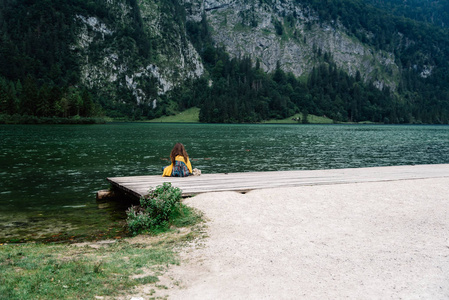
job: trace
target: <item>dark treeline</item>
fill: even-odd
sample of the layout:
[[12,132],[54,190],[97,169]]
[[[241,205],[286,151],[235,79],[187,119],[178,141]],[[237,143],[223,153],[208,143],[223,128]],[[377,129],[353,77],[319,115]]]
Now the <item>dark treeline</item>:
[[[77,116],[88,117],[108,115],[115,117],[134,117],[136,102],[128,90],[124,88],[125,75],[111,88],[115,95],[114,99],[108,94],[99,93],[99,89],[90,89],[82,84],[80,78],[80,60],[82,56],[74,47],[81,23],[80,16],[95,16],[114,29],[114,33],[106,38],[94,40],[86,50],[89,56],[89,60],[94,62],[102,57],[101,52],[106,46],[111,49],[118,49],[122,54],[119,59],[125,58],[131,69],[136,61],[146,63],[152,60],[158,42],[151,39],[146,35],[137,0],[127,0],[131,10],[131,17],[126,24],[118,24],[117,15],[107,8],[103,0],[40,0],[32,1],[2,0],[0,6],[0,114],[32,116],[42,118],[54,117],[69,118]],[[149,78],[143,85],[148,86],[149,93],[156,94],[154,80]],[[100,40],[105,44],[100,45]]]
[[[215,48],[207,47],[204,52],[212,81],[202,80],[195,81],[187,88],[175,90],[171,97],[179,100],[179,104],[182,109],[194,106],[200,106],[200,121],[213,123],[258,122],[270,119],[281,119],[290,117],[299,112],[306,116],[310,114],[329,117],[337,121],[351,121],[355,122],[369,120],[390,123],[410,122],[410,116],[402,113],[406,110],[401,107],[392,105],[393,101],[388,89],[381,91],[373,86],[363,83],[359,74],[353,78],[337,68],[330,55],[326,54],[326,58],[318,68],[313,69],[306,82],[302,82],[290,73],[286,73],[280,68],[279,64],[274,72],[270,74],[264,73],[257,62],[253,65],[250,57],[232,58],[221,48]],[[306,118],[301,121],[306,122]]]
[[13,115],[17,114],[40,117],[66,117],[79,116],[88,117],[100,115],[102,111],[101,107],[93,101],[91,93],[85,87],[77,87],[79,80],[79,66],[76,55],[71,52],[69,47],[74,41],[76,30],[75,13],[80,11],[83,6],[85,10],[93,9],[83,1],[46,0],[32,1],[24,1],[2,0],[0,4],[0,26],[1,30],[0,43],[0,114]]
[[16,114],[40,117],[54,117],[52,116],[67,118],[75,116],[89,117],[101,115],[102,108],[92,100],[92,96],[87,89],[77,89],[73,87],[61,88],[55,85],[44,83],[39,87],[36,79],[28,75],[22,83],[19,79],[15,83],[0,77],[0,100],[1,106],[0,114],[16,115]]

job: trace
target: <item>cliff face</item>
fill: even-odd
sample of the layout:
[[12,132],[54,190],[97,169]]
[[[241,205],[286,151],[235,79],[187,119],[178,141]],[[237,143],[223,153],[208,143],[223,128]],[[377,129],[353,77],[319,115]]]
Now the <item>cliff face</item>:
[[224,46],[232,56],[250,55],[253,60],[259,59],[264,70],[269,72],[274,70],[278,61],[284,71],[291,72],[297,76],[307,75],[318,62],[317,55],[327,53],[331,54],[337,65],[351,75],[355,75],[358,70],[365,81],[373,81],[381,90],[385,85],[395,90],[398,79],[399,68],[395,63],[394,53],[374,50],[347,34],[345,28],[340,24],[336,23],[320,24],[318,15],[307,7],[299,5],[296,1],[289,0],[283,1],[276,0],[270,5],[261,1],[225,0],[186,0],[185,4],[189,20],[200,21],[203,13],[212,27],[212,35],[217,44]]
[[[105,0],[104,4],[109,14],[108,18],[101,18],[94,14],[77,16],[78,30],[77,41],[72,47],[81,61],[81,82],[90,87],[96,87],[106,96],[126,102],[118,91],[131,91],[136,103],[150,102],[187,79],[201,77],[205,71],[201,58],[190,42],[186,32],[186,21],[199,22],[205,17],[210,28],[210,33],[217,46],[223,46],[232,57],[250,56],[254,62],[258,60],[265,71],[270,72],[274,70],[278,62],[284,71],[291,72],[297,76],[307,76],[313,68],[323,61],[320,57],[324,55],[330,55],[339,67],[354,77],[358,71],[365,82],[373,82],[381,90],[386,86],[395,91],[400,80],[400,68],[396,63],[394,53],[376,49],[358,40],[339,22],[321,22],[317,13],[308,6],[292,0],[253,1],[235,0],[196,0],[166,1],[144,0]],[[138,27],[146,42],[138,44],[140,40],[122,29]],[[422,65],[421,78],[432,75],[433,65]],[[403,40],[401,44],[413,44],[413,41]],[[364,31],[364,35],[369,37],[372,33]],[[402,40],[398,32],[398,41]]]
[[[173,7],[161,7],[157,1],[147,0],[140,0],[134,8],[126,0],[107,0],[104,4],[109,14],[107,19],[92,15],[77,15],[78,28],[77,41],[72,47],[81,61],[81,82],[89,87],[99,89],[104,96],[115,98],[119,101],[126,102],[118,91],[131,91],[136,103],[152,103],[157,96],[166,92],[184,80],[201,76],[204,71],[201,59],[196,51],[186,37],[183,24],[176,21],[172,12]],[[141,27],[138,36],[135,26]]]

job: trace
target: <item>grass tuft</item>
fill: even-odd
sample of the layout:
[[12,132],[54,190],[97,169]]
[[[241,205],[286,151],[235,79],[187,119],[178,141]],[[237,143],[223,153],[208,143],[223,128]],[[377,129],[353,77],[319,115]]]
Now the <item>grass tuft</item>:
[[[192,209],[183,205],[170,231],[161,236],[142,236],[136,237],[140,243],[134,243],[134,239],[125,239],[113,241],[109,243],[57,244],[30,243],[26,244],[0,244],[0,299],[93,299],[97,296],[115,297],[127,293],[132,293],[134,288],[139,285],[153,284],[157,288],[158,276],[162,275],[168,266],[180,264],[179,258],[175,250],[192,240],[203,236],[201,231],[205,228],[199,225],[193,226],[202,222],[201,216]],[[192,226],[185,229],[177,229],[173,226],[185,226]]]

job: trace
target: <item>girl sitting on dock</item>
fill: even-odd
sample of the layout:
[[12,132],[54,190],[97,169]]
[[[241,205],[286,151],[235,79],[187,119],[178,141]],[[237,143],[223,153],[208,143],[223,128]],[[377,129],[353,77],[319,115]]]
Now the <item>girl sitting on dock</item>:
[[183,144],[177,143],[172,150],[170,155],[171,165],[167,166],[168,167],[163,168],[163,177],[171,177],[169,176],[178,177],[183,177],[188,176],[192,174],[192,167],[187,153]]

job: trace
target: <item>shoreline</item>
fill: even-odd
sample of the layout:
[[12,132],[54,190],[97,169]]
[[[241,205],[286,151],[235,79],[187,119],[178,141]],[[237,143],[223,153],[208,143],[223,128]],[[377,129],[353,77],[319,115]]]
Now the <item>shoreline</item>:
[[[109,294],[99,293],[97,298],[134,299],[161,298],[176,299],[269,299],[410,298],[449,299],[449,235],[449,198],[449,174],[434,178],[347,183],[252,190],[244,194],[236,192],[220,192],[206,193],[184,199],[184,203],[203,212],[206,222],[189,228],[180,228],[169,234],[160,236],[141,235],[131,238],[72,244],[29,244],[1,245],[0,250],[23,253],[17,259],[29,259],[51,250],[56,260],[66,253],[88,253],[91,261],[88,266],[95,271],[88,276],[102,278],[107,274],[116,273],[105,253],[118,260],[112,264],[125,262],[114,254],[122,248],[134,255],[135,251],[140,251],[139,257],[145,257],[148,251],[158,250],[159,245],[166,245],[166,253],[176,254],[161,270],[157,267],[148,268],[139,264],[129,273],[130,280],[137,280],[132,289],[122,288]],[[50,281],[55,275],[47,272],[45,263],[41,272]],[[61,296],[70,291],[64,286],[59,289]],[[77,257],[70,260],[76,261],[84,256]],[[19,270],[7,269],[15,274]]]
[[[310,186],[254,190],[246,194],[231,192],[206,193],[187,199],[186,204],[202,211],[208,220],[207,238],[199,244],[181,251],[181,266],[174,266],[163,276],[171,283],[168,290],[162,291],[160,295],[175,299],[254,299],[271,298],[282,299],[303,298],[307,299],[368,298],[421,298],[441,299],[449,297],[449,235],[449,211],[448,207],[449,177],[439,178]],[[143,288],[140,295],[145,296]]]

